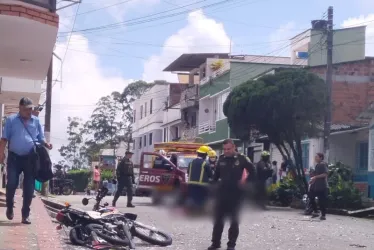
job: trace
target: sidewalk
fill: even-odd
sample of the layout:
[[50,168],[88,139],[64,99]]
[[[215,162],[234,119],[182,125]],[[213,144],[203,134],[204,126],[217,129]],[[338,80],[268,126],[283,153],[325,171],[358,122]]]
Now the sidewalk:
[[[32,223],[31,225],[25,225],[21,223],[22,192],[21,190],[17,190],[15,200],[16,202],[14,211],[15,215],[12,221],[7,220],[6,215],[6,207],[0,207],[0,249],[19,250],[27,249],[28,250],[32,250],[63,249],[61,243],[56,227],[52,222],[41,200],[38,196],[33,199],[30,218]],[[5,199],[4,194],[0,194],[0,199]]]

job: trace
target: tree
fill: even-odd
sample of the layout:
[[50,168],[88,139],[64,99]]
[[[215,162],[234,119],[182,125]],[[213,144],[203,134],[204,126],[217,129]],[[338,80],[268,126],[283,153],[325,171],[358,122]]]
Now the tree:
[[60,154],[64,159],[68,163],[72,166],[73,169],[78,169],[87,164],[85,149],[83,142],[83,127],[81,119],[77,117],[68,117],[69,124],[67,128],[68,139],[69,143],[66,145],[62,145],[60,149],[58,150]]
[[260,134],[264,134],[268,136],[270,142],[274,144],[279,150],[282,155],[289,158],[293,157],[297,171],[298,179],[303,181],[306,189],[307,187],[304,170],[302,163],[302,153],[301,140],[306,137],[310,137],[315,136],[323,121],[327,102],[326,93],[326,86],[323,80],[316,75],[303,70],[297,69],[295,70],[285,70],[273,75],[266,75],[257,80],[250,80],[236,87],[229,95],[224,104],[223,110],[228,119],[228,122],[235,135],[246,138],[252,132],[257,130]]
[[86,125],[86,130],[88,133],[92,133],[94,139],[88,142],[88,144],[94,144],[92,143],[109,145],[112,148],[116,149],[119,143],[121,138],[119,135],[121,135],[125,125],[125,123],[122,119],[123,115],[122,107],[120,101],[120,92],[113,92],[112,94],[104,97],[100,98],[94,111],[93,112],[89,121]]

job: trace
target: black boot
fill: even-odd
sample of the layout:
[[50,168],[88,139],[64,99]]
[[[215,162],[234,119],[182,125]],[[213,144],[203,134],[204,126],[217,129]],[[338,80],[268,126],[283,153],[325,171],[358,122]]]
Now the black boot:
[[127,207],[132,208],[136,207],[131,203],[129,203],[128,202]]
[[219,245],[212,244],[211,246],[206,249],[209,250],[217,250],[221,248],[221,246]]

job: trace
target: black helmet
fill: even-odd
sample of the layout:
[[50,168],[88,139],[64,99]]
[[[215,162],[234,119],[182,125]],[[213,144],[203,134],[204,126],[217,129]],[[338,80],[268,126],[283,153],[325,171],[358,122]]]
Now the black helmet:
[[117,184],[117,180],[116,179],[112,179],[112,184]]

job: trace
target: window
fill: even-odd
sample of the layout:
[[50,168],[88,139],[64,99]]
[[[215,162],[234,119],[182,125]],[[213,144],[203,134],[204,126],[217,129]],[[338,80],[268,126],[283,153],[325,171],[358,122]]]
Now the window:
[[150,100],[150,105],[149,110],[150,108],[150,114],[152,114],[153,104],[153,99]]
[[149,145],[152,145],[153,141],[153,135],[151,132],[149,135]]
[[139,149],[143,148],[142,147],[142,139],[143,138],[139,137]]
[[193,113],[191,116],[191,127],[196,127],[196,113]]
[[143,106],[141,106],[140,109],[140,119],[144,118],[143,117]]
[[145,104],[144,108],[145,106],[144,111],[144,117],[148,116],[147,115],[147,103],[145,103]]
[[135,124],[136,118],[136,110],[134,110],[133,113],[133,121]]
[[359,170],[368,170],[368,151],[369,149],[368,142],[359,142],[357,145],[356,162],[358,171]]
[[216,121],[221,120],[225,118],[226,118],[223,112],[223,105],[227,98],[229,94],[229,92],[225,92],[217,97],[216,104]]
[[304,170],[305,168],[309,169],[310,165],[309,167],[309,145],[311,144],[307,143],[303,143],[302,146],[302,162]]
[[135,150],[135,141],[132,142],[133,146],[132,144],[133,147],[133,150]]
[[168,141],[168,128],[164,128],[163,133],[163,141],[166,142]]
[[179,127],[175,127],[175,139],[179,138]]
[[143,143],[144,145],[142,146],[146,147],[147,140],[145,139],[147,139],[145,134],[143,138]]

